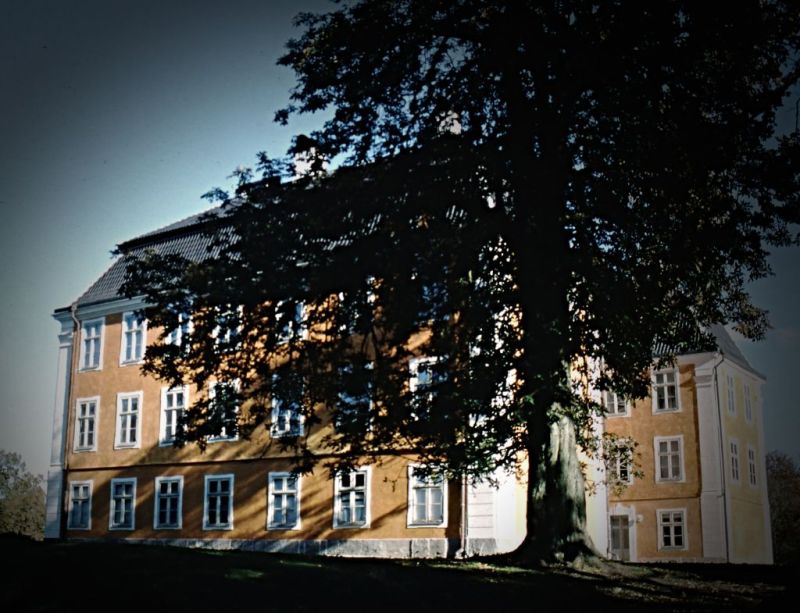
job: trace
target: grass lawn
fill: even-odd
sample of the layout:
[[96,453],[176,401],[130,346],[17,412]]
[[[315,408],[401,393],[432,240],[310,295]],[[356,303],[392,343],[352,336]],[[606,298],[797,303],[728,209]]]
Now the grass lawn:
[[320,612],[449,611],[564,610],[583,608],[619,611],[658,610],[702,611],[785,610],[797,602],[797,569],[778,567],[711,565],[671,565],[653,566],[612,564],[603,570],[556,567],[545,570],[522,568],[489,559],[465,561],[401,561],[322,558],[241,552],[226,552],[106,543],[41,543],[3,536],[0,547],[4,564],[0,584],[0,611],[145,611],[316,611]]

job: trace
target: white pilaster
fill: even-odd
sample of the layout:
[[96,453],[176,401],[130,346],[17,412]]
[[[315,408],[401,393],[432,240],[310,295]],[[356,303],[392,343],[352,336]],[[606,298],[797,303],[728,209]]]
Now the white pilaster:
[[727,543],[726,532],[727,528],[724,479],[724,466],[721,448],[721,419],[718,394],[719,367],[722,361],[719,354],[713,354],[709,360],[696,366],[695,377],[697,396],[697,405],[701,482],[702,486],[700,500],[701,507],[702,549],[703,559],[725,560],[727,556]]
[[763,382],[759,381],[756,385],[758,390],[758,400],[755,404],[755,413],[756,423],[758,430],[758,441],[760,452],[760,457],[758,457],[758,481],[761,492],[761,499],[763,512],[765,547],[765,558],[761,563],[774,564],[774,559],[773,544],[771,522],[771,514],[768,495],[766,464],[766,452],[764,440],[764,423]]
[[[601,555],[609,556],[609,519],[607,477],[604,462],[597,454],[588,455],[579,450],[579,460],[586,465],[585,477],[594,487],[586,493],[586,531],[596,551]],[[602,445],[605,421],[603,417],[595,416],[592,420],[592,436]],[[594,399],[600,402],[599,392]]]
[[71,312],[57,312],[54,317],[60,324],[56,388],[54,403],[52,440],[50,466],[48,470],[45,527],[45,538],[61,538],[61,525],[63,493],[63,476],[66,447],[66,440],[71,368],[72,362],[73,324]]

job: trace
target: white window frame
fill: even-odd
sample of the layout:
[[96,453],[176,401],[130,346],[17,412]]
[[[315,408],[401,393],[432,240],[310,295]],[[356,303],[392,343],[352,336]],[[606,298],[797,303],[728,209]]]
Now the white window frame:
[[[95,396],[91,397],[81,398],[76,399],[75,412],[73,450],[75,453],[88,452],[93,452],[97,450],[97,446],[100,405],[100,396]],[[81,438],[81,424],[84,420],[93,422],[92,426],[93,440],[91,445],[82,444]],[[90,418],[81,415],[81,405],[88,405],[94,403],[94,415]]]
[[[109,521],[108,529],[111,531],[130,531],[135,530],[136,522],[136,507],[137,485],[137,479],[134,477],[130,478],[112,478],[110,486]],[[130,516],[130,524],[124,523],[117,524],[115,521],[116,508],[118,503],[117,497],[115,497],[115,485],[132,484]]]
[[[105,329],[105,317],[85,321],[81,323],[81,335],[79,365],[79,371],[91,371],[102,370]],[[97,353],[98,357],[97,363],[87,364],[87,341],[96,340],[99,345]],[[89,328],[100,323],[99,338],[91,337],[87,338],[87,332]]]
[[371,515],[370,511],[371,503],[371,466],[363,466],[351,471],[345,473],[351,477],[360,473],[365,475],[363,491],[365,492],[365,521],[360,523],[351,522],[345,523],[340,520],[342,509],[340,495],[343,489],[354,493],[361,490],[354,486],[344,488],[341,480],[344,474],[338,472],[334,477],[334,502],[333,525],[333,529],[369,529],[371,522]]
[[754,488],[758,486],[757,469],[757,457],[755,448],[751,445],[749,443],[747,447],[748,465],[748,481],[750,486]]
[[[153,522],[153,530],[178,530],[182,529],[182,508],[183,498],[184,478],[179,474],[174,476],[161,476],[155,477],[154,505]],[[159,502],[162,498],[162,494],[160,488],[162,483],[178,483],[177,500],[177,522],[174,524],[160,524]],[[172,498],[171,493],[168,497]]]
[[[439,356],[420,356],[420,357],[409,358],[409,388],[412,393],[416,392],[420,386],[419,381],[419,369],[421,365],[428,364],[437,364],[439,361]],[[421,387],[424,388],[429,386],[427,385]]]
[[[304,416],[302,411],[302,407],[293,407],[287,412],[289,416],[286,420],[287,428],[281,429],[278,428],[279,420],[282,407],[285,401],[276,395],[273,389],[270,395],[271,411],[271,417],[270,434],[272,438],[296,437],[303,436],[305,432],[304,423]],[[292,419],[292,415],[296,415],[296,428],[291,428]],[[273,382],[277,380],[278,375],[273,373]]]
[[[369,406],[368,406],[364,431],[365,434],[372,431],[372,426],[375,408],[374,399],[373,386],[372,381],[368,381],[367,392],[369,396]],[[336,413],[337,419],[334,420],[334,428],[338,431],[344,431],[341,422],[345,413],[353,413],[358,417],[357,411],[349,411],[351,410],[342,411],[341,406],[349,396],[347,393],[340,390],[337,394],[337,399],[339,403]],[[367,362],[364,366],[365,369],[371,371],[374,369],[374,362]]]
[[726,379],[727,401],[727,407],[729,415],[734,416],[736,415],[735,392],[735,381],[733,375],[728,374]]
[[[164,447],[172,446],[175,439],[174,434],[171,438],[167,438],[168,412],[175,412],[175,422],[174,426],[177,433],[177,425],[180,411],[186,411],[189,406],[189,389],[187,385],[173,388],[162,387],[161,392],[160,420],[159,437],[159,446]],[[168,396],[177,393],[183,393],[183,407],[179,409],[173,408],[168,408]]]
[[276,324],[281,323],[280,327],[276,327],[276,344],[280,345],[287,343],[291,340],[308,340],[307,314],[305,302],[301,301],[296,302],[294,316],[288,323],[288,332],[284,333],[284,327],[283,322],[277,320],[277,313],[286,301],[282,299],[276,303],[275,311],[276,317]]
[[[408,363],[409,369],[409,390],[413,396],[420,388],[424,389],[433,385],[436,383],[431,374],[432,380],[430,385],[420,386],[419,379],[419,374],[420,366],[428,364],[435,365],[440,361],[441,356],[422,356],[418,357],[410,358]],[[416,419],[420,419],[420,415],[418,415],[417,407],[412,405],[412,416]],[[429,401],[432,402],[434,400],[436,391],[429,391]],[[412,396],[412,402],[413,404],[415,399]]]
[[[240,335],[242,328],[242,321],[244,310],[244,305],[238,305],[234,310],[235,310],[239,319],[239,323],[234,330],[229,327],[228,326],[223,335],[221,325],[216,325],[212,332],[212,336],[215,340],[215,344],[226,344],[230,343],[232,339],[232,334],[236,336],[235,340],[237,341],[235,345],[238,346],[241,340]],[[223,306],[217,306],[215,309],[215,317],[220,317],[221,311],[223,310],[231,310],[227,304]]]
[[179,347],[182,343],[184,335],[189,333],[192,329],[192,320],[190,315],[185,313],[178,313],[178,325],[166,334],[164,340],[166,344],[174,345]]
[[[91,530],[92,524],[92,508],[93,484],[93,480],[82,480],[78,481],[69,481],[69,505],[67,513],[68,517],[67,522],[67,530]],[[73,508],[75,499],[74,490],[77,487],[88,487],[88,495],[86,499],[87,519],[86,525],[81,526],[75,525],[75,518]]]
[[[234,487],[235,483],[234,474],[228,472],[227,474],[209,475],[204,476],[203,516],[203,531],[220,530],[233,530],[234,524]],[[229,480],[228,522],[224,524],[220,523],[210,524],[209,519],[209,485],[211,481],[222,481]]]
[[[651,396],[652,414],[667,414],[681,411],[680,386],[680,372],[678,367],[672,367],[670,368],[665,368],[652,371],[651,380],[652,391]],[[663,387],[665,390],[665,398],[670,398],[666,391],[670,385],[675,385],[675,408],[658,409],[658,390]],[[657,383],[657,375],[667,375],[672,373],[674,377],[674,383]]]
[[[606,410],[605,416],[609,418],[624,417],[629,417],[631,413],[631,404],[630,400],[620,397],[617,393],[610,390],[606,390],[602,392],[602,397],[603,405]],[[620,399],[624,403],[624,408],[623,412],[617,411]],[[614,411],[610,410],[613,406]]]
[[751,389],[749,384],[745,382],[744,386],[744,408],[745,416],[747,423],[753,423],[753,410],[751,393]]
[[[366,281],[367,287],[365,291],[366,293],[366,304],[373,306],[373,317],[374,315],[374,305],[377,300],[377,296],[375,292],[375,279],[372,275],[368,276]],[[356,333],[355,323],[353,320],[340,324],[339,329],[340,332],[344,332],[351,335]],[[347,298],[346,292],[338,292],[337,297],[339,304],[342,304]]]
[[[674,508],[670,509],[656,509],[658,532],[658,551],[682,551],[688,549],[687,508]],[[674,545],[664,545],[663,527],[667,525],[671,526],[670,535],[670,540],[674,541],[675,537],[674,532],[674,514],[680,515],[680,525],[682,529],[682,545],[678,546]],[[664,523],[662,513],[671,513],[669,524]]]
[[[143,391],[136,391],[134,392],[121,392],[117,394],[117,405],[114,449],[141,448],[141,439],[143,412]],[[124,400],[130,400],[137,399],[136,423],[135,434],[136,439],[134,443],[122,440],[122,420],[123,416],[122,409]],[[130,415],[130,412],[126,414]]]
[[[685,482],[686,477],[685,473],[684,456],[684,439],[683,435],[676,435],[672,436],[658,436],[654,437],[655,478],[657,483],[680,483]],[[680,473],[679,478],[671,477],[665,478],[661,477],[661,458],[659,448],[660,443],[664,442],[669,443],[678,441],[678,449]]]
[[[425,480],[415,475],[415,470],[422,466],[417,464],[409,464],[407,472],[408,484],[408,493],[407,528],[441,528],[447,526],[448,514],[448,481],[442,476],[436,476],[432,475]],[[423,489],[428,492],[438,488],[441,492],[442,506],[442,516],[438,521],[428,520],[417,521],[414,517],[414,513],[416,497],[415,494],[417,489]],[[425,502],[426,510],[426,514],[430,512],[430,497],[426,495]],[[431,478],[438,479],[439,483],[428,483]]]
[[[209,443],[232,442],[238,440],[238,427],[235,435],[228,435],[226,430],[223,426],[223,429],[219,435],[208,436],[207,441]],[[220,383],[216,381],[209,383],[208,394],[209,403],[214,397],[216,386]],[[238,381],[234,381],[232,384],[238,392],[241,386]],[[235,408],[235,413],[237,417],[237,424],[238,422],[238,417],[241,407],[237,405]]]
[[[136,316],[136,311],[127,311],[122,314],[121,327],[120,358],[120,366],[142,364],[147,346],[147,320],[143,318],[140,322]],[[141,355],[135,357],[135,346],[132,352],[133,356],[131,359],[126,359],[126,355],[128,346],[129,333],[137,331],[141,331],[142,342],[141,347]],[[139,327],[126,330],[127,320],[130,318],[139,323]]]
[[[633,483],[633,467],[632,462],[629,458],[618,455],[612,459],[611,464],[608,469],[610,480],[612,484],[629,485]],[[623,466],[626,467],[627,477],[623,479],[621,475]]]
[[730,477],[733,483],[739,483],[740,481],[741,468],[739,456],[739,441],[735,438],[729,438],[728,446],[730,469]]
[[[301,476],[289,472],[269,472],[268,479],[267,530],[299,530],[301,527],[300,507],[301,499]],[[295,520],[292,524],[287,522],[281,523],[274,522],[275,500],[275,496],[282,496],[284,500],[291,494],[294,494],[294,508]],[[276,481],[285,479],[287,482],[294,481],[294,489],[288,488],[276,491]],[[283,508],[287,508],[284,503]]]

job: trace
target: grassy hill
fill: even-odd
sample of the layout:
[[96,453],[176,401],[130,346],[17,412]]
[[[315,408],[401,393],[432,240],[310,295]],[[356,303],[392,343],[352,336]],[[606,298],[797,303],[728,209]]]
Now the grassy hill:
[[43,543],[7,537],[0,539],[4,569],[0,575],[0,611],[162,611],[406,611],[488,611],[526,609],[550,612],[556,608],[618,611],[661,610],[699,611],[784,610],[797,601],[796,569],[781,567],[716,565],[666,565],[656,566],[611,564],[601,569],[556,567],[541,569],[520,568],[498,560],[444,561],[404,561],[321,558],[227,551],[196,550],[110,543]]

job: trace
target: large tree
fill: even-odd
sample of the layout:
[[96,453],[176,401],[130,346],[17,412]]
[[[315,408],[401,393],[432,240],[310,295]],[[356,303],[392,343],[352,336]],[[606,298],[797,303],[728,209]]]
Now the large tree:
[[792,457],[774,449],[766,455],[766,466],[774,555],[776,563],[797,565],[800,561],[800,468]]
[[39,540],[43,539],[45,511],[45,494],[42,485],[42,475],[34,475],[27,471],[26,466],[19,454],[0,450],[0,534],[15,534],[30,537]]
[[[270,396],[300,405],[311,429],[326,406],[335,412],[339,427],[325,440],[325,450],[337,452],[333,464],[403,449],[454,474],[480,475],[527,461],[529,481],[527,554],[573,556],[586,549],[583,533],[584,493],[574,441],[590,445],[588,422],[598,407],[585,392],[585,384],[637,398],[646,394],[655,344],[667,348],[664,359],[698,342],[698,331],[713,323],[733,321],[749,339],[762,336],[767,318],[749,299],[745,283],[769,273],[766,247],[796,242],[800,159],[797,139],[773,137],[775,112],[799,75],[800,11],[796,2],[754,1],[717,6],[699,2],[517,2],[408,0],[344,3],[330,14],[298,16],[303,32],[280,61],[298,75],[290,106],[275,117],[285,123],[293,114],[332,109],[332,116],[319,131],[295,140],[292,152],[309,160],[303,178],[281,183],[287,163],[259,155],[260,178],[241,170],[238,190],[208,222],[217,247],[203,263],[157,253],[130,262],[127,291],[156,305],[147,312],[153,323],[174,329],[180,312],[194,313],[193,327],[179,344],[148,348],[146,368],[165,379],[205,384],[210,377],[239,383],[187,413],[182,441],[197,441],[224,424],[224,403],[250,402],[238,425],[244,434],[271,420]],[[301,468],[308,468],[322,457],[304,436],[291,439]],[[298,300],[307,305],[304,332],[290,324]],[[434,357],[414,364],[417,385],[408,386],[409,358]],[[325,172],[325,160],[341,165],[335,172]]]

